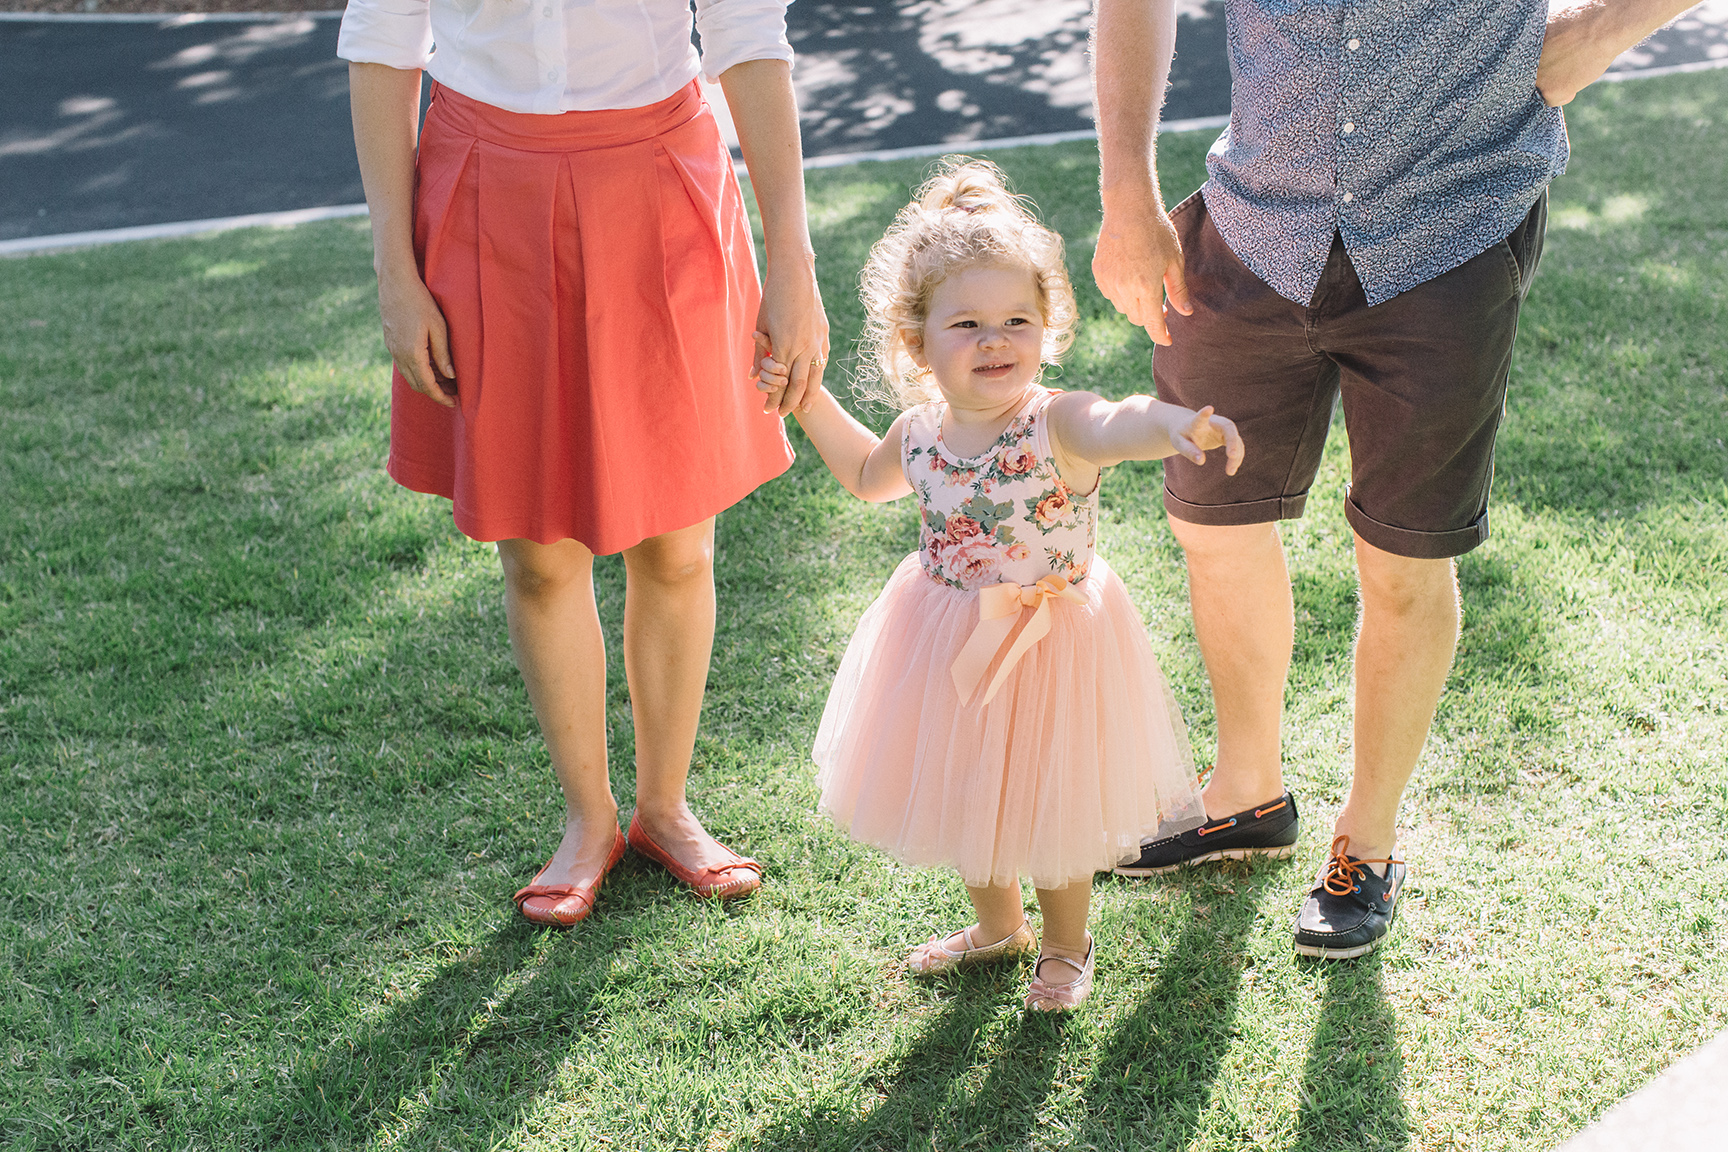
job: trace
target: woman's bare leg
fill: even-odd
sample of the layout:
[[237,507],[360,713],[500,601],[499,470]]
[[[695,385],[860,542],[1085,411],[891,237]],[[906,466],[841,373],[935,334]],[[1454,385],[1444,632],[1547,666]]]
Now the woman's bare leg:
[[686,785],[711,658],[715,625],[714,522],[711,518],[691,527],[652,538],[624,551],[627,579],[624,627],[624,655],[636,735],[637,814],[648,837],[688,868],[722,865],[730,856],[704,829],[686,804]]
[[[617,807],[608,780],[605,710],[606,658],[592,584],[593,553],[573,539],[547,545],[519,539],[497,544],[505,576],[507,618],[512,647],[566,802],[566,821],[562,840],[541,878],[541,883],[586,885],[598,875],[616,839]],[[551,907],[558,901],[535,897],[530,903]]]

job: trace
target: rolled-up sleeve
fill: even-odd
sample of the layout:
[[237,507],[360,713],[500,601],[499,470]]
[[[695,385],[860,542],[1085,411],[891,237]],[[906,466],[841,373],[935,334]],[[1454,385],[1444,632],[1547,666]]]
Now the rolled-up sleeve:
[[401,69],[423,69],[431,58],[433,50],[429,0],[349,0],[341,22],[337,52],[339,58],[353,62],[382,64]]
[[762,59],[793,60],[793,52],[786,35],[786,0],[696,0],[696,25],[700,40],[703,74],[711,81],[716,81],[722,73],[735,64]]

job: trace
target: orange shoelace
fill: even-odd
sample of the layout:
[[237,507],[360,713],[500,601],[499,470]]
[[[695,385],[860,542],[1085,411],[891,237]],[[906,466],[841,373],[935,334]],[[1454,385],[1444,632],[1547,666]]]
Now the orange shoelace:
[[1335,836],[1330,849],[1330,856],[1322,883],[1328,892],[1340,896],[1349,895],[1356,889],[1358,881],[1370,871],[1365,865],[1383,864],[1388,867],[1397,861],[1391,858],[1357,859],[1348,857],[1349,837],[1343,834]]

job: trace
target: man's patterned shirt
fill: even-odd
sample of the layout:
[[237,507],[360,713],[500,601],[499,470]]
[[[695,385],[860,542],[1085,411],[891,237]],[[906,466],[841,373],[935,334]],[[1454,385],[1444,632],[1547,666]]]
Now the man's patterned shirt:
[[1550,179],[1565,169],[1568,147],[1562,112],[1546,106],[1534,85],[1548,10],[1543,0],[1225,0],[1233,90],[1232,121],[1210,151],[1204,197],[1214,224],[1240,260],[1281,295],[1304,305],[1311,300],[1336,233],[1341,235],[1371,304],[1377,304],[1460,265],[1507,236],[1520,224]]

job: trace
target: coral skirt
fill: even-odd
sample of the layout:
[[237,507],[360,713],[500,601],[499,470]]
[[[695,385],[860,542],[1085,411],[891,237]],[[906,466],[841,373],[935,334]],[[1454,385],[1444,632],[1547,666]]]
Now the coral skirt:
[[902,562],[856,628],[829,696],[814,748],[823,810],[855,839],[877,846],[907,864],[951,866],[973,887],[1006,886],[1027,875],[1040,888],[1060,888],[1139,856],[1141,840],[1159,831],[1194,826],[1204,820],[1185,728],[1125,587],[1097,555],[1080,590],[1086,603],[1052,602],[1050,632],[1029,649],[988,704],[961,703],[949,669],[979,620],[978,596],[930,579],[914,554]]
[[457,408],[445,409],[394,376],[389,473],[408,488],[451,498],[457,527],[475,540],[575,538],[597,554],[615,553],[650,537],[693,525],[727,507],[788,467],[793,456],[778,416],[761,413],[761,397],[748,378],[760,292],[747,217],[730,158],[695,82],[663,101],[643,108],[536,115],[508,112],[436,85],[419,145],[414,238],[424,279],[448,322],[457,382]]

